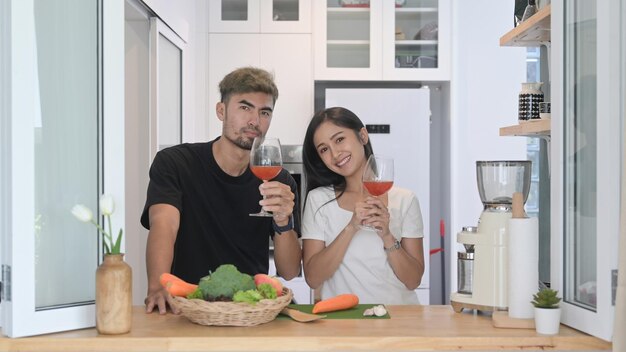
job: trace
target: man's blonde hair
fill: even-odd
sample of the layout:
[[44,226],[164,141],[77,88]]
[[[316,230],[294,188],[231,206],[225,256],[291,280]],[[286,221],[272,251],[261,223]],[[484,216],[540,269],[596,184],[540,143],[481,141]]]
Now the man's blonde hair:
[[276,103],[278,96],[278,89],[274,81],[273,75],[267,71],[259,68],[251,67],[242,67],[244,68],[239,68],[226,75],[219,84],[219,88],[222,102],[226,103],[231,95],[244,93],[259,92],[272,95],[274,104]]

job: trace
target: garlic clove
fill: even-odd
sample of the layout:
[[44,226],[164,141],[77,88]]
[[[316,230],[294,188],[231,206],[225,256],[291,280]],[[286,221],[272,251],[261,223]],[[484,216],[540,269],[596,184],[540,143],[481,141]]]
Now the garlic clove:
[[378,305],[374,307],[373,308],[373,312],[375,316],[381,317],[387,314],[387,312],[384,306],[382,305]]
[[365,309],[363,313],[363,316],[373,316],[375,314],[373,308],[367,308],[369,309]]

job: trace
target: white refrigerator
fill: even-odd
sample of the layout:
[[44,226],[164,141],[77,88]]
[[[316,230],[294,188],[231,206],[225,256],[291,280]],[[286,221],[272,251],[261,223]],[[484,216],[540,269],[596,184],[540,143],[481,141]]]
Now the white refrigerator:
[[354,112],[368,128],[373,148],[375,153],[394,157],[394,185],[412,190],[418,198],[424,223],[424,248],[425,270],[421,284],[416,291],[421,304],[429,304],[430,300],[429,293],[429,286],[430,214],[430,92],[428,88],[326,88],[325,93],[325,107],[341,106]]

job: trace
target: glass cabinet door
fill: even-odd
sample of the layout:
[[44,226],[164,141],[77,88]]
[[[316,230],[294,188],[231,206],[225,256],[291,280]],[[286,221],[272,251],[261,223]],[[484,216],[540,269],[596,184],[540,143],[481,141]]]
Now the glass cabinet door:
[[314,2],[315,34],[315,69],[316,79],[323,80],[450,80],[450,34],[451,28],[450,13],[450,0],[327,0]]
[[328,0],[315,2],[316,34],[316,79],[382,79],[382,74],[380,67],[382,44],[381,46],[382,4],[380,0]]
[[259,9],[259,0],[209,0],[209,31],[215,33],[254,33],[259,32],[260,28]]
[[383,78],[388,79],[450,79],[442,74],[449,61],[449,40],[447,40],[450,26],[449,19],[449,2],[445,0],[396,0],[395,2],[389,1],[383,3]]
[[215,33],[311,33],[311,0],[209,0],[209,32]]
[[262,0],[260,6],[260,28],[262,33],[311,33],[311,23],[312,17],[311,4],[311,0]]
[[438,37],[438,4],[437,0],[419,2],[415,1],[396,1],[395,16],[394,51],[395,67],[403,69],[410,68],[435,68],[439,65],[437,61]]

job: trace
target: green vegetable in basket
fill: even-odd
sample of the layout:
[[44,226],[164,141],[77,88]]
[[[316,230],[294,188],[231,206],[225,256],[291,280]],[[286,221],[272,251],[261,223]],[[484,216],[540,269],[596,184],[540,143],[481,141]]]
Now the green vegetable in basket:
[[191,293],[185,298],[189,299],[204,299],[201,289],[198,287]]
[[276,290],[271,284],[267,283],[263,283],[258,286],[257,289],[263,297],[263,298],[270,299],[275,299],[277,298],[277,294]]
[[221,301],[231,301],[234,295],[238,291],[254,290],[256,287],[253,279],[250,275],[239,272],[235,266],[231,264],[225,264],[220,266],[212,273],[208,276],[202,278],[199,283],[199,287],[205,300],[212,301],[220,300]]
[[254,289],[250,290],[242,291],[238,291],[234,294],[233,299],[234,302],[242,302],[251,304],[255,304],[262,299],[263,299],[263,297],[260,292]]

